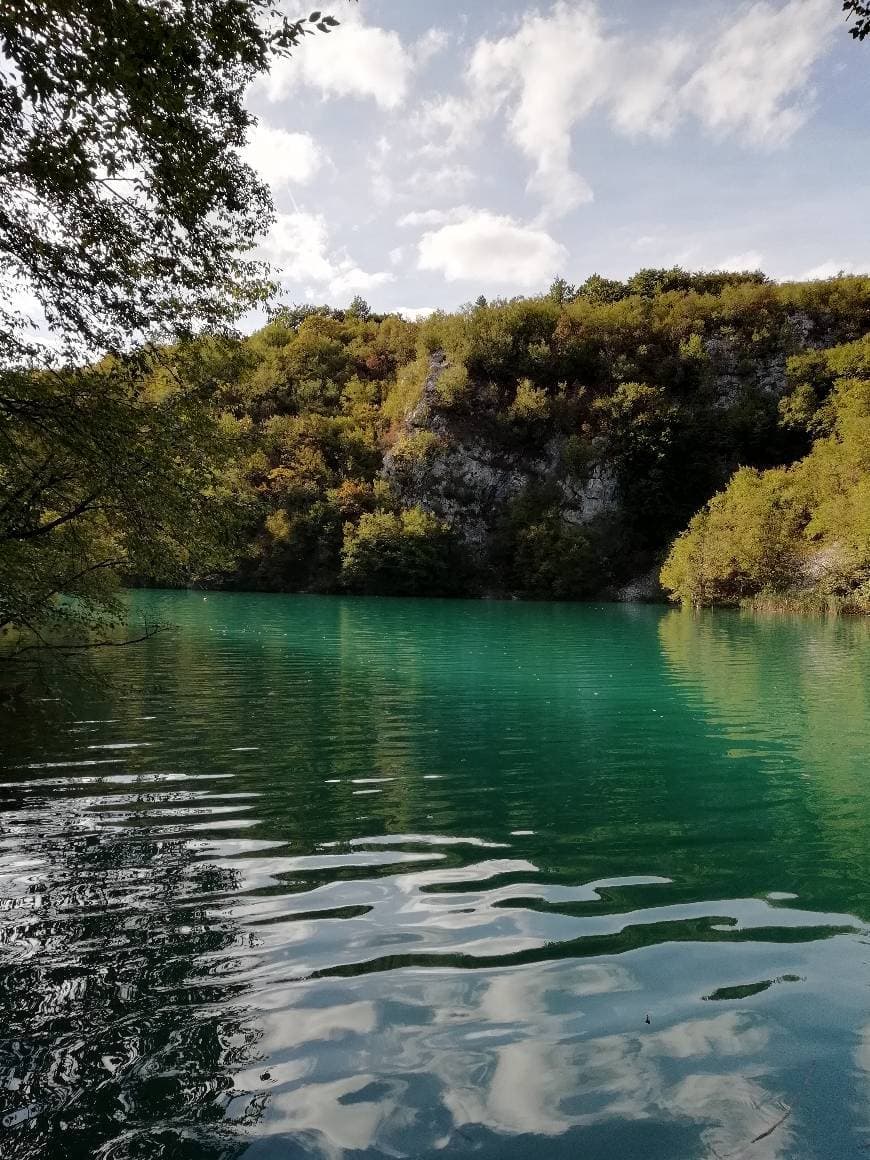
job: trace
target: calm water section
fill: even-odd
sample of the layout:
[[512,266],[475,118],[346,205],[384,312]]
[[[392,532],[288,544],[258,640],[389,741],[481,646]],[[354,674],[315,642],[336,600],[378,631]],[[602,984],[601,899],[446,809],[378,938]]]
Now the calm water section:
[[134,607],[178,627],[139,647],[98,656],[98,682],[70,678],[58,699],[3,718],[0,752],[0,1156],[23,1158],[415,1158],[693,1160],[860,1157],[870,1144],[870,632],[867,623],[686,613],[650,607],[514,604],[139,592]]

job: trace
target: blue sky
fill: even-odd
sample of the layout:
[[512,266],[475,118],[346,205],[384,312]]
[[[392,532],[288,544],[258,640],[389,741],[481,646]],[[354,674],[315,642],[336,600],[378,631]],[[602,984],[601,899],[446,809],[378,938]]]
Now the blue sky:
[[324,7],[343,21],[331,36],[313,38],[251,90],[248,103],[259,119],[247,156],[272,186],[279,217],[263,251],[280,272],[286,300],[346,303],[359,292],[377,309],[413,311],[455,306],[479,295],[531,293],[546,287],[557,272],[579,282],[592,272],[621,277],[643,266],[763,268],[775,278],[814,277],[870,268],[870,119],[868,113],[870,46],[850,39],[837,0],[564,0],[536,6],[514,0],[358,0],[333,0]]

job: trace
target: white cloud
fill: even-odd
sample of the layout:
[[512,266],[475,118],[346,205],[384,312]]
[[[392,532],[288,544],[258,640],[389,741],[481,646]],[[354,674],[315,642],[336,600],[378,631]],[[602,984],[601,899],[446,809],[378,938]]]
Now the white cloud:
[[310,181],[322,166],[324,159],[323,152],[309,133],[289,132],[260,123],[253,127],[247,144],[243,152],[244,160],[276,191],[295,183],[304,184]]
[[371,195],[375,202],[384,205],[391,204],[396,198],[396,191],[395,184],[390,176],[378,168],[374,168],[371,180]]
[[828,49],[838,19],[837,6],[828,0],[790,0],[784,7],[763,1],[742,10],[736,20],[722,31],[707,60],[688,81],[684,95],[689,106],[708,128],[720,134],[736,134],[755,145],[778,145],[787,141],[808,117],[807,83],[811,68]]
[[425,65],[431,59],[445,49],[449,39],[446,32],[440,28],[432,27],[415,42],[412,50],[417,66]]
[[397,33],[366,24],[360,18],[350,17],[329,35],[315,35],[309,38],[297,54],[276,61],[269,75],[263,82],[268,99],[273,102],[281,101],[297,86],[306,85],[316,88],[325,96],[349,96],[372,99],[383,109],[395,109],[402,104],[406,96],[413,63],[412,55],[403,45]]
[[388,256],[392,265],[397,266],[402,263],[404,256],[404,247],[398,246],[391,249]]
[[828,260],[811,268],[798,276],[797,280],[803,281],[810,280],[820,280],[835,277],[840,274],[846,274],[865,273],[870,271],[870,261],[862,264],[847,261]]
[[473,211],[469,206],[458,206],[450,209],[439,209],[435,208],[419,211],[409,212],[398,219],[397,225],[401,227],[410,227],[440,225],[468,217]]
[[427,306],[423,307],[397,307],[394,312],[401,315],[410,321],[418,321],[432,314],[438,308]]
[[424,103],[410,120],[413,131],[424,140],[420,156],[442,156],[469,148],[483,123],[504,115],[508,139],[533,166],[526,189],[541,199],[544,218],[563,214],[593,199],[592,189],[573,159],[572,135],[576,126],[597,109],[605,111],[619,134],[665,139],[686,119],[695,117],[709,134],[732,136],[749,146],[772,147],[788,139],[808,116],[812,68],[829,47],[838,16],[830,0],[789,0],[784,5],[765,0],[738,6],[718,28],[661,37],[649,44],[632,31],[615,31],[606,25],[600,0],[558,0],[548,11],[528,10],[515,31],[498,39],[481,38],[473,48],[466,92]]
[[423,165],[406,173],[400,168],[395,166],[386,171],[378,162],[370,166],[372,174],[371,189],[374,200],[386,205],[397,201],[422,198],[442,199],[461,197],[475,182],[475,174],[471,168],[463,164]]
[[500,216],[484,211],[473,211],[461,221],[424,233],[418,245],[418,267],[423,270],[440,271],[448,281],[471,280],[527,286],[539,285],[545,282],[567,258],[566,249],[542,229],[521,225],[509,216]]
[[263,247],[264,255],[278,270],[283,278],[296,281],[309,280],[321,283],[327,282],[333,275],[333,266],[327,255],[328,241],[328,229],[323,215],[300,212],[278,214]]
[[591,187],[571,166],[571,127],[591,110],[605,92],[610,46],[604,35],[596,5],[584,2],[572,6],[559,2],[547,18],[536,13],[527,16],[515,35],[493,41],[482,39],[475,48],[469,71],[477,105],[482,102],[492,110],[514,101],[508,122],[509,137],[535,166],[527,187],[541,197],[548,211],[561,214],[592,199]]
[[[393,275],[386,271],[369,272],[364,270],[343,251],[331,249],[326,221],[322,215],[303,212],[278,214],[263,248],[263,255],[275,268],[283,283],[309,282],[336,297],[346,297],[360,291],[366,291],[394,280]],[[307,296],[312,297],[317,293],[312,286],[305,291]]]
[[425,139],[419,153],[424,156],[437,156],[451,153],[470,144],[478,128],[483,108],[471,100],[451,95],[424,102],[411,118],[410,125],[415,134]]
[[661,39],[639,50],[626,52],[621,71],[621,78],[612,78],[611,113],[614,126],[621,132],[629,136],[645,135],[660,139],[667,138],[673,131],[683,112],[678,86],[680,70],[691,51],[691,46],[687,39]]
[[763,254],[756,250],[750,250],[731,255],[717,264],[713,269],[729,272],[741,272],[762,269],[764,260]]
[[339,264],[336,272],[327,286],[331,295],[340,296],[363,291],[367,291],[394,280],[394,275],[387,271],[369,272],[363,270],[348,259],[342,259]]
[[462,164],[447,164],[436,167],[427,164],[411,172],[401,189],[406,196],[428,195],[434,197],[450,197],[463,194],[475,181],[475,174],[469,166]]

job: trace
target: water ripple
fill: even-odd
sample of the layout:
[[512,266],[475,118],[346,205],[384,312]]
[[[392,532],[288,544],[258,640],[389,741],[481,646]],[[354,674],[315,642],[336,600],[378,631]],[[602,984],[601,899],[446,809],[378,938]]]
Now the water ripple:
[[[122,1160],[157,1157],[486,1157],[788,1158],[851,1154],[870,1134],[862,1109],[870,1088],[870,1027],[866,1015],[870,903],[870,796],[864,764],[870,733],[857,724],[870,652],[853,636],[747,630],[740,620],[684,621],[657,612],[451,605],[382,604],[214,598],[204,610],[172,596],[187,624],[179,642],[157,640],[124,670],[124,683],[49,703],[54,722],[4,739],[0,788],[0,1079],[1,1155]],[[827,685],[804,681],[808,655]]]

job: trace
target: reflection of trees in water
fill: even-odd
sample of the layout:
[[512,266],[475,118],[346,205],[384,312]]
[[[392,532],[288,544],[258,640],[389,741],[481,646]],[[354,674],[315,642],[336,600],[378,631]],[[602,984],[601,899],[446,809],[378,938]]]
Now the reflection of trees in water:
[[[232,1097],[234,1118],[249,1121],[259,1116],[257,1097],[234,1091],[233,1073],[254,1054],[259,1034],[237,1002],[238,989],[220,981],[220,961],[248,939],[233,924],[211,916],[208,907],[236,886],[233,873],[195,863],[193,844],[178,837],[155,841],[142,828],[126,829],[105,817],[102,823],[69,799],[54,807],[6,812],[6,839],[0,852],[0,883],[7,897],[0,930],[5,967],[0,978],[0,1005],[3,1015],[0,1049],[0,1116],[31,1106],[33,1117],[3,1132],[16,1157],[100,1158],[232,1155],[238,1147],[225,1111]],[[20,805],[29,800],[16,792]]]
[[813,874],[819,884],[824,877],[821,860],[830,861],[831,906],[841,910],[849,903],[854,913],[867,914],[866,879],[870,790],[866,775],[867,730],[870,719],[870,623],[855,619],[673,611],[661,619],[659,633],[663,655],[688,698],[700,699],[716,732],[730,742],[728,756],[762,777],[788,808],[793,830],[768,835],[801,876],[816,842],[820,861]]

